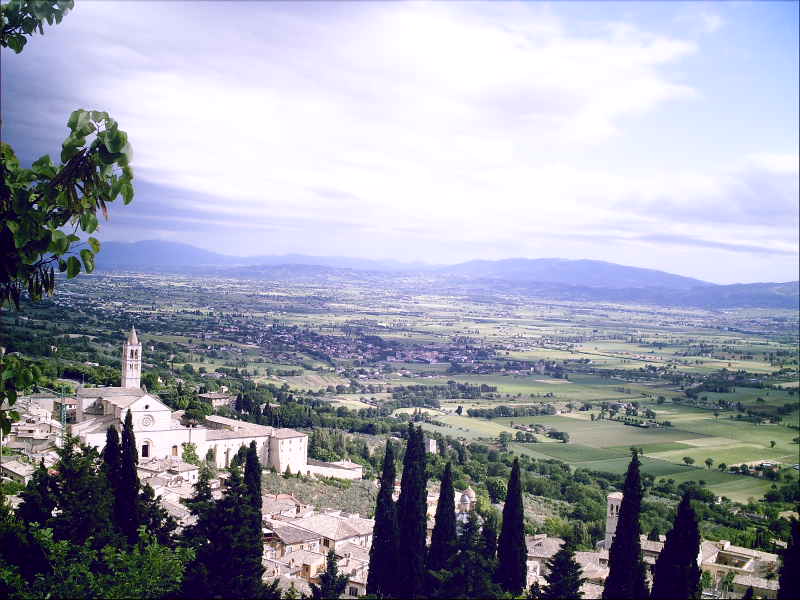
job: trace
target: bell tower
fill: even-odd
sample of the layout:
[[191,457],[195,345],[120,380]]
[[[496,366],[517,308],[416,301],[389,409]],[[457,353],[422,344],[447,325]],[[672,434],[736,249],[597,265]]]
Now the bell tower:
[[621,505],[623,497],[623,494],[619,492],[614,492],[607,495],[607,512],[604,545],[604,549],[609,550],[613,542],[618,522]]
[[123,345],[121,379],[121,387],[126,388],[139,388],[141,381],[141,344],[139,341],[134,327],[133,326],[126,341]]

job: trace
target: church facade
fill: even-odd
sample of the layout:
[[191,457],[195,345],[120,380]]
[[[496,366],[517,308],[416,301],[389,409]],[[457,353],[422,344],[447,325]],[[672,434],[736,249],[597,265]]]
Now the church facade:
[[71,426],[71,433],[87,444],[103,450],[108,426],[114,426],[120,434],[126,416],[130,411],[140,459],[181,457],[184,444],[194,444],[199,457],[204,458],[209,450],[214,451],[218,468],[226,467],[242,445],[246,446],[255,441],[262,465],[273,467],[280,472],[290,469],[292,473],[310,473],[307,457],[308,438],[306,434],[289,429],[268,427],[218,416],[207,416],[202,424],[192,427],[181,424],[180,412],[174,412],[156,396],[141,388],[142,345],[133,327],[122,347],[122,374],[120,387],[87,388],[82,387],[77,390],[76,423]]

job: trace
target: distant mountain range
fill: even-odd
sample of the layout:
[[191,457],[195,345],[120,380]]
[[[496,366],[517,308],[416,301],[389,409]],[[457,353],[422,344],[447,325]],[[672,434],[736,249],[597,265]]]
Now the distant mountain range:
[[212,267],[262,265],[268,266],[287,265],[310,265],[352,269],[385,271],[416,270],[431,268],[423,263],[405,263],[389,260],[383,261],[344,257],[320,257],[296,254],[255,256],[245,257],[227,255],[202,249],[187,244],[165,241],[150,240],[130,243],[116,242],[104,242],[98,262],[109,268],[132,267],[140,268],[159,267]]
[[596,260],[540,259],[525,259],[519,258],[493,261],[483,260],[475,260],[443,268],[440,272],[472,278],[496,279],[520,283],[525,282],[541,282],[592,287],[626,288],[659,287],[677,289],[690,289],[694,287],[713,285],[703,281],[655,270],[624,266]]
[[406,288],[467,294],[484,294],[488,291],[515,293],[543,299],[648,304],[695,307],[714,309],[745,307],[781,308],[798,308],[800,301],[800,282],[720,285],[656,270],[646,269],[593,260],[533,259],[478,260],[447,266],[341,257],[320,257],[295,254],[242,257],[226,255],[175,242],[143,241],[133,243],[105,242],[97,260],[98,269],[166,272],[207,273],[219,276],[278,281],[381,281]]

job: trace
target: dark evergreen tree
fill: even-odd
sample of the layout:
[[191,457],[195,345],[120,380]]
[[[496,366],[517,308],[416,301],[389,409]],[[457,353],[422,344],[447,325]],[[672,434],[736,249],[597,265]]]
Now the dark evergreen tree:
[[782,557],[779,580],[779,587],[777,596],[778,600],[787,600],[800,598],[800,523],[797,519],[793,519],[791,524],[792,536],[788,546],[782,553]]
[[261,484],[261,467],[257,452],[256,441],[251,441],[250,445],[247,451],[245,466],[244,480],[247,487],[249,497],[252,504],[258,511],[260,516],[262,503]]
[[52,493],[52,479],[44,465],[41,460],[32,477],[20,495],[22,501],[17,510],[17,516],[26,523],[38,522],[42,527],[46,527],[52,516],[56,503]]
[[138,537],[138,528],[140,523],[139,506],[139,500],[140,484],[137,471],[138,453],[133,428],[131,410],[126,413],[123,428],[121,446],[121,457],[119,471],[119,480],[114,500],[114,519],[119,529],[131,544],[135,543]]
[[338,599],[345,591],[348,580],[348,576],[339,574],[336,558],[334,551],[330,550],[327,555],[326,566],[326,571],[319,575],[320,585],[310,584],[311,592],[311,599],[318,600]]
[[502,597],[503,593],[499,586],[492,581],[493,574],[492,563],[485,555],[484,541],[480,535],[478,517],[474,510],[470,515],[458,538],[458,552],[451,556],[447,566],[447,570],[438,572],[441,578],[440,591],[440,598],[493,598]]
[[442,477],[439,497],[435,517],[435,522],[431,537],[431,542],[428,550],[426,568],[432,571],[443,569],[456,550],[458,543],[455,512],[455,495],[453,485],[451,464],[447,462]]
[[393,498],[396,471],[394,447],[391,442],[387,442],[379,491],[376,503],[375,518],[372,543],[370,551],[369,573],[367,583],[367,593],[380,597],[389,597],[396,587],[396,569],[398,538],[398,530],[396,508]]
[[497,547],[498,514],[495,509],[490,508],[485,515],[482,530],[482,536],[486,558],[493,561],[496,559]]
[[117,431],[114,426],[109,426],[106,435],[106,444],[101,454],[103,461],[103,470],[107,476],[109,487],[114,491],[115,497],[120,484],[121,458],[121,452],[120,439]]
[[497,552],[497,569],[495,573],[495,581],[506,591],[516,595],[520,594],[526,585],[527,567],[527,550],[524,531],[524,516],[520,475],[519,459],[515,457],[507,486],[506,500],[503,511],[503,517]]
[[236,454],[232,460],[232,465],[242,468],[245,464],[247,459],[248,447],[244,445],[241,445],[238,450]]
[[697,563],[700,541],[697,518],[690,501],[690,495],[687,491],[679,504],[673,528],[667,534],[664,546],[655,564],[651,599],[656,600],[687,600],[699,597],[701,572]]
[[660,541],[660,532],[657,526],[654,526],[648,535],[647,539],[651,541],[656,541],[656,542]]
[[542,600],[580,600],[582,597],[580,589],[585,580],[582,576],[582,569],[575,559],[575,550],[571,542],[566,542],[554,556],[547,561],[548,572],[545,576],[548,585],[541,593]]
[[58,450],[59,460],[56,466],[57,475],[52,480],[53,495],[56,500],[56,509],[50,523],[56,540],[67,540],[77,545],[83,545],[91,536],[94,548],[101,548],[107,544],[116,541],[112,518],[112,495],[108,485],[107,478],[103,472],[100,457],[96,449],[83,445],[79,445],[78,438],[68,437],[63,448]]
[[31,529],[28,524],[15,517],[0,490],[0,598],[13,598],[13,591],[16,587],[10,572],[14,570],[28,582],[40,573],[46,576],[52,574],[51,562],[47,552],[31,533]]
[[638,453],[634,452],[626,474],[623,490],[623,496],[614,539],[609,552],[609,574],[606,580],[602,597],[605,600],[645,600],[650,593],[647,587],[645,566],[641,556],[640,523],[641,502],[643,493],[639,467]]
[[211,494],[206,482],[197,484],[195,497],[187,503],[191,511],[198,513],[198,522],[188,531],[187,540],[196,549],[196,557],[187,569],[183,592],[188,597],[245,598],[260,597],[264,592],[262,577],[264,569],[262,562],[263,547],[260,521],[256,526],[254,515],[255,511],[250,500],[248,490],[237,467],[232,467],[224,496],[218,501],[209,500]]
[[399,528],[399,542],[395,576],[398,588],[395,592],[398,597],[409,598],[421,597],[426,583],[425,559],[426,554],[427,520],[426,453],[424,447],[422,429],[409,423],[408,428],[408,438],[401,481],[401,490],[397,505],[398,524],[403,524]]
[[747,589],[741,599],[742,600],[752,600],[754,597],[754,589],[752,586]]
[[173,536],[177,527],[177,522],[161,505],[159,499],[155,497],[154,491],[151,486],[146,484],[141,487],[138,506],[141,525],[145,526],[147,531],[153,534],[159,544],[167,546],[172,546],[173,542]]

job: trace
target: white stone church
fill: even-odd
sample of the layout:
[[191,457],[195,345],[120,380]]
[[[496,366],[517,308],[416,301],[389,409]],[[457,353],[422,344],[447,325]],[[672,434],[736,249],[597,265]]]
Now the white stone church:
[[114,426],[120,434],[127,413],[131,412],[134,431],[140,459],[181,457],[184,443],[195,443],[198,455],[202,460],[210,449],[214,449],[218,468],[226,467],[241,446],[256,442],[261,463],[283,472],[289,467],[292,473],[311,474],[315,469],[307,464],[308,438],[306,434],[290,429],[269,427],[217,416],[207,416],[201,425],[188,427],[180,423],[180,413],[175,413],[158,398],[141,387],[142,346],[133,327],[123,345],[121,387],[81,388],[77,390],[76,422],[71,428],[71,432],[85,443],[100,450],[104,447],[108,426]]

